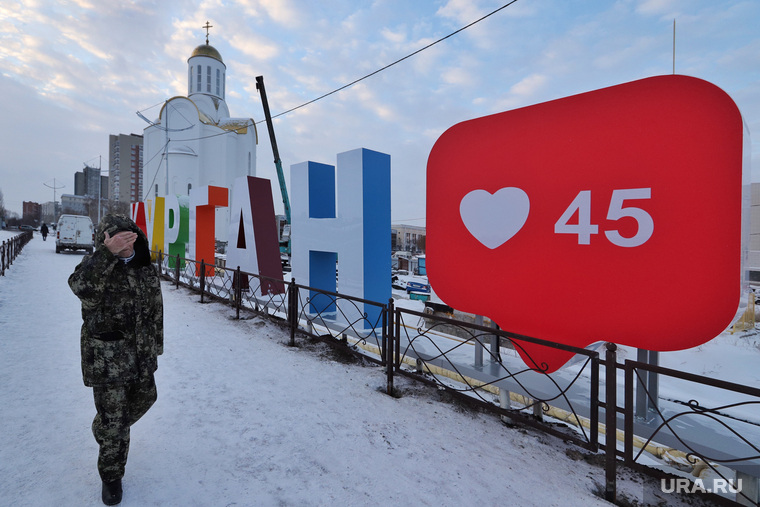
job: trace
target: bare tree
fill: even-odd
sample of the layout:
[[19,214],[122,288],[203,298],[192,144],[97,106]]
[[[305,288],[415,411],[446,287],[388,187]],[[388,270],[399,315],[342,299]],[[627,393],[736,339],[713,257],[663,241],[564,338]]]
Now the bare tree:
[[416,245],[417,251],[424,253],[425,253],[426,249],[426,236],[422,235],[419,235],[417,239]]
[[109,199],[106,204],[106,213],[113,213],[125,215],[129,216],[130,212],[130,205],[119,200],[113,199]]

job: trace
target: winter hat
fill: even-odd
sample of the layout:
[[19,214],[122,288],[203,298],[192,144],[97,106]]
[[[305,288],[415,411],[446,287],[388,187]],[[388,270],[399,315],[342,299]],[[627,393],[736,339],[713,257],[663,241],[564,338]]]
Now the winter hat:
[[146,265],[150,264],[150,252],[147,237],[144,232],[140,229],[132,219],[124,215],[118,214],[108,214],[103,218],[98,226],[96,237],[96,247],[101,246],[105,240],[106,231],[111,237],[119,232],[128,231],[137,233],[138,237],[135,243],[135,258],[133,261],[140,265]]

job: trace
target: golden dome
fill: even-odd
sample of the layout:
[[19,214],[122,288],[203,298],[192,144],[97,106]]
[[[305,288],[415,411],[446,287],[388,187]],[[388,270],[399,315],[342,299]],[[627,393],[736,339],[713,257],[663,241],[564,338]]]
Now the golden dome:
[[214,47],[208,44],[204,44],[195,48],[191,54],[190,58],[197,56],[203,56],[210,57],[216,59],[222,63],[224,63],[220,54]]

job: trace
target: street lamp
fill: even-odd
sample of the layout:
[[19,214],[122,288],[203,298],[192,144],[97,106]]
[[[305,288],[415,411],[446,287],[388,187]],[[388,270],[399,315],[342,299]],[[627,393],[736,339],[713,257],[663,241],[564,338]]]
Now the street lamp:
[[46,183],[43,183],[43,185],[49,188],[52,188],[54,193],[53,206],[54,204],[53,214],[54,222],[57,222],[56,209],[56,190],[58,189],[65,188],[65,185],[57,186],[56,185],[56,180],[57,179],[53,178],[53,185],[51,186]]

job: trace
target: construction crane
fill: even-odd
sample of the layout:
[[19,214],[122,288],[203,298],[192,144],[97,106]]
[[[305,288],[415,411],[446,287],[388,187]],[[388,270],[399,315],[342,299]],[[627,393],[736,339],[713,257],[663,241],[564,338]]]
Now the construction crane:
[[289,260],[291,250],[290,235],[291,213],[289,199],[283,170],[275,136],[272,119],[269,107],[264,83],[263,76],[258,76],[256,79],[256,88],[260,93],[272,149],[284,208],[285,220],[285,224],[278,224],[278,232],[280,243],[280,249],[281,253],[287,255]]

